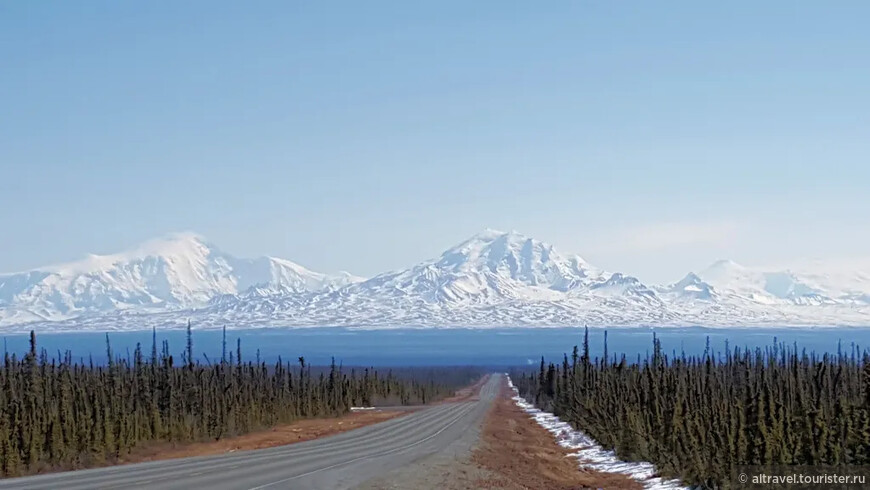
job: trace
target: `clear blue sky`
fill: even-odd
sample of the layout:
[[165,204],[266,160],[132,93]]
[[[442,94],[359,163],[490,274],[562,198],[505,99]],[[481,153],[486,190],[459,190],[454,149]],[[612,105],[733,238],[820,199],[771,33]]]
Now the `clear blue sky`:
[[277,255],[323,271],[347,270],[364,275],[414,264],[486,227],[519,230],[607,268],[632,273],[648,281],[668,281],[723,257],[754,265],[802,258],[870,256],[870,1],[593,2],[403,2],[2,2],[0,10],[0,271],[8,272],[122,249],[166,232],[194,230],[236,256]]

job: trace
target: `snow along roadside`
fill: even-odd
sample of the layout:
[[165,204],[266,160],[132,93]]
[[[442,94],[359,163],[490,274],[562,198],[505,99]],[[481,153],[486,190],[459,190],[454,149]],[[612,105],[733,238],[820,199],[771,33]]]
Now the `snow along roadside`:
[[578,450],[571,455],[577,458],[581,467],[601,472],[623,474],[643,484],[646,490],[688,490],[677,480],[664,480],[658,476],[654,465],[648,462],[627,462],[619,460],[614,452],[603,449],[598,443],[581,431],[576,430],[553,414],[539,410],[520,396],[508,375],[508,383],[514,394],[513,399],[518,406],[535,419],[537,423],[555,436],[559,445],[572,450]]

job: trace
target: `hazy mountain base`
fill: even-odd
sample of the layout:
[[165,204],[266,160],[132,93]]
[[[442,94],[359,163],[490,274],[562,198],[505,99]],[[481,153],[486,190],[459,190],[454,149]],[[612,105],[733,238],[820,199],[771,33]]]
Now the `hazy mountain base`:
[[7,333],[25,333],[31,330],[43,332],[99,331],[130,331],[157,328],[184,328],[189,320],[199,329],[240,328],[274,328],[342,327],[367,329],[416,328],[501,328],[524,327],[575,327],[587,325],[591,327],[686,327],[693,326],[716,327],[821,327],[870,326],[870,308],[812,307],[811,311],[799,306],[782,307],[774,311],[736,311],[732,314],[726,309],[705,310],[681,314],[651,309],[632,311],[628,308],[594,308],[587,304],[509,302],[501,305],[469,306],[447,310],[430,307],[403,309],[399,306],[375,305],[368,307],[329,309],[300,313],[289,310],[273,309],[255,312],[216,311],[198,309],[150,313],[124,312],[102,315],[88,315],[65,321],[46,321],[7,325],[2,328]]

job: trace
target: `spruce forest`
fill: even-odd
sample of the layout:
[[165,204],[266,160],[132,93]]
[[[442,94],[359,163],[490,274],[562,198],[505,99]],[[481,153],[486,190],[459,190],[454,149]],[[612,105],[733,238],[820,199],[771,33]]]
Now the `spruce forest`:
[[655,337],[651,356],[630,363],[625,357],[607,356],[606,333],[603,358],[590,358],[587,331],[582,348],[576,348],[558,364],[541,362],[539,371],[512,374],[520,395],[544,410],[550,411],[627,460],[654,462],[661,475],[703,488],[728,488],[735,465],[870,465],[870,356],[853,346],[849,352],[819,356],[777,342],[764,349],[749,350],[736,348],[715,356],[708,347],[703,356],[666,355]]
[[261,360],[243,361],[240,343],[228,354],[225,341],[221,360],[200,362],[194,359],[191,334],[188,326],[188,343],[178,362],[165,341],[158,351],[156,335],[149,355],[139,345],[128,359],[113,355],[107,335],[107,364],[73,362],[71,352],[50,359],[45,351],[38,352],[35,335],[31,332],[30,351],[20,358],[6,353],[0,373],[0,475],[15,476],[47,470],[80,468],[114,462],[139,444],[156,441],[184,442],[219,439],[305,418],[338,416],[349,411],[350,407],[378,404],[423,404],[452,394],[455,386],[465,384],[475,375],[468,370],[401,369],[384,374],[373,369],[343,369],[334,363],[328,367],[313,368],[301,357],[291,362],[278,361],[268,365]]

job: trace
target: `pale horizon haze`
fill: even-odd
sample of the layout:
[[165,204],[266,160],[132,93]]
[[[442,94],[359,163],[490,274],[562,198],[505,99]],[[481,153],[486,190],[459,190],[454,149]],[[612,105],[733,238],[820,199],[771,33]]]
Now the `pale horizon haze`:
[[0,272],[14,272],[122,250],[174,231],[194,231],[234,256],[281,256],[323,273],[344,270],[363,276],[404,268],[434,256],[485,228],[519,231],[606,269],[635,275],[645,282],[668,283],[724,257],[749,265],[785,264],[812,258],[845,260],[870,256],[870,35],[870,2],[686,2],[439,2],[424,6],[401,2],[54,2],[0,3]]

